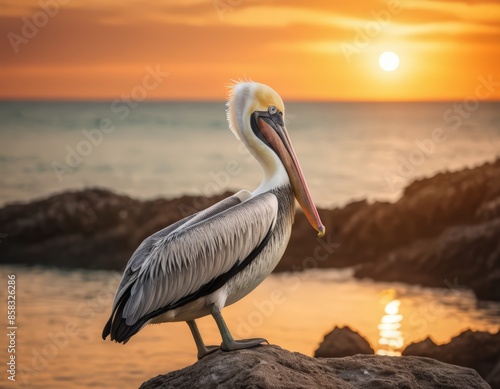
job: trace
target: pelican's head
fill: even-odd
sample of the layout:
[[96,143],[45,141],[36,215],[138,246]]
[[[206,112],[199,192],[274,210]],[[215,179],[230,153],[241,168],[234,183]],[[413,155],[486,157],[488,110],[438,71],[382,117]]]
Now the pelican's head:
[[232,86],[227,105],[227,114],[230,128],[237,138],[242,141],[263,167],[265,177],[261,188],[267,189],[290,183],[293,189],[295,197],[299,203],[311,225],[317,230],[319,236],[324,236],[325,228],[321,221],[316,208],[312,200],[303,174],[286,129],[285,122],[285,109],[281,97],[271,88],[263,84],[251,82],[240,82]]

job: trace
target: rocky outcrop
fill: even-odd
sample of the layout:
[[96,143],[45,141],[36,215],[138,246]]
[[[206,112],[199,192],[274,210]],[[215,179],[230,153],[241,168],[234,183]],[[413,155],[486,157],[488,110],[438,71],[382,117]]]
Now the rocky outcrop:
[[494,389],[500,389],[500,332],[493,334],[468,330],[453,338],[449,343],[438,346],[429,338],[417,343],[409,344],[403,352],[405,356],[414,356],[429,357],[443,362],[475,369],[491,386]]
[[174,388],[178,389],[207,388],[231,389],[248,388],[264,388],[268,389],[299,388],[343,389],[368,388],[391,389],[399,388],[416,389],[485,389],[490,388],[474,370],[448,364],[427,358],[415,357],[392,357],[361,355],[342,358],[313,358],[297,353],[293,353],[275,346],[260,346],[255,348],[229,352],[218,351],[183,369],[153,378],[143,384],[140,389]]
[[352,330],[348,327],[335,327],[332,331],[325,336],[319,347],[315,352],[314,356],[327,358],[336,357],[341,357],[350,356],[358,354],[374,354],[374,351],[367,340],[358,333]]
[[310,228],[302,214],[297,215],[290,245],[276,270],[301,270],[308,267],[331,267],[356,266],[355,276],[361,278],[371,278],[378,281],[393,281],[447,288],[451,287],[472,289],[479,299],[500,301],[500,159],[479,167],[450,173],[441,173],[431,178],[418,180],[409,185],[396,203],[378,202],[369,205],[366,201],[354,202],[340,209],[319,211],[327,230],[327,235],[322,242],[319,238],[313,242],[303,240],[301,245],[301,237],[306,237]]
[[473,290],[480,299],[500,300],[500,159],[494,163],[453,173],[443,173],[429,179],[417,181],[407,187],[402,198],[393,205],[373,205],[355,215],[343,232],[340,241],[347,247],[361,247],[355,255],[365,255],[365,259],[357,269],[354,275],[382,281],[397,281],[442,287],[456,284]]
[[[500,159],[476,168],[450,173],[441,173],[431,178],[415,181],[406,188],[402,197],[396,203],[356,201],[341,208],[318,210],[327,229],[327,236],[318,239],[302,213],[298,211],[289,245],[276,271],[299,271],[312,267],[335,267],[356,266],[355,276],[384,281],[400,281],[440,287],[455,285],[472,289],[480,299],[500,300]],[[0,209],[0,263],[20,263],[108,269],[122,269],[133,251],[144,238],[179,219],[209,206],[230,193],[209,198],[185,196],[169,200],[139,201],[101,189],[90,189],[80,192],[68,192],[26,204],[11,204]]]
[[355,272],[356,276],[373,278],[377,280],[416,283],[425,285],[442,287],[455,284],[464,288],[473,288],[479,298],[500,300],[500,218],[492,220],[474,225],[453,226],[448,228],[435,238],[419,240],[408,245],[393,250],[383,255],[370,263],[366,263]]
[[42,264],[47,266],[76,267],[96,269],[122,269],[136,248],[144,238],[187,215],[209,206],[229,195],[229,193],[210,198],[184,196],[180,198],[171,200],[160,199],[143,202],[102,189],[89,189],[78,192],[67,192],[29,203],[8,205],[0,210],[0,226],[7,235],[0,246],[0,263]]

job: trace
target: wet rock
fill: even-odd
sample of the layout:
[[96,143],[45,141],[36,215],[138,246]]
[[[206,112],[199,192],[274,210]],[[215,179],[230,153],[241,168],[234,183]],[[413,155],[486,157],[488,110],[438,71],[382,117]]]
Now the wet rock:
[[405,388],[432,389],[475,389],[490,388],[474,370],[447,364],[429,358],[413,357],[392,357],[361,355],[341,358],[313,358],[297,353],[293,353],[275,346],[261,346],[255,348],[229,352],[218,351],[183,369],[153,378],[143,384],[139,389],[179,388],[215,388],[224,389],[255,388],[278,389],[289,388],[354,389],[358,388],[387,389]]
[[491,386],[494,389],[500,389],[500,331],[495,334],[484,332],[477,332],[468,330],[453,338],[449,343],[437,346],[429,337],[421,342],[411,344],[403,351],[403,355],[408,356],[419,356],[432,358],[443,362],[475,369]]
[[325,336],[319,347],[315,352],[314,356],[327,358],[336,357],[341,357],[350,356],[358,354],[374,354],[374,351],[367,340],[358,333],[352,330],[348,327],[335,327],[332,331]]

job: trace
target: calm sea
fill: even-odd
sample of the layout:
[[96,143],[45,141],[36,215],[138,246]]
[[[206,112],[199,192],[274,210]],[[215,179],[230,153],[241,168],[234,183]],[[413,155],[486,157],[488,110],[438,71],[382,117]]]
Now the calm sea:
[[[186,103],[182,102],[142,103],[133,107],[107,102],[64,103],[50,102],[0,102],[0,202],[22,201],[69,189],[100,186],[140,198],[169,197],[185,194],[210,195],[228,189],[252,189],[258,185],[261,175],[259,166],[228,130],[223,102]],[[500,103],[481,103],[476,107],[464,107],[458,102],[436,103],[309,103],[293,102],[287,104],[286,120],[289,132],[314,198],[318,205],[325,207],[341,205],[358,198],[394,200],[400,195],[402,187],[415,178],[432,175],[439,171],[459,169],[492,160],[500,154]]]
[[[196,361],[196,348],[186,323],[171,323],[145,327],[125,345],[101,340],[102,328],[107,320],[119,277],[119,273],[106,271],[65,271],[36,268],[30,269],[9,266],[0,268],[3,287],[7,274],[16,274],[17,334],[16,342],[17,371],[15,384],[7,381],[5,370],[0,377],[0,387],[30,389],[135,388],[151,377],[187,366]],[[431,336],[438,343],[444,343],[467,328],[496,332],[500,327],[500,303],[478,303],[470,290],[456,290],[429,288],[392,283],[375,283],[370,281],[352,279],[350,270],[332,270],[274,274],[244,299],[224,310],[224,316],[234,336],[238,338],[262,337],[289,350],[313,355],[324,335],[337,326],[347,325],[363,334],[379,354],[399,354],[403,345]],[[214,321],[209,317],[199,319],[199,328],[208,344],[220,344],[221,340]],[[0,337],[0,363],[6,363],[7,336]],[[0,305],[0,324],[6,328],[6,299],[2,297]]]

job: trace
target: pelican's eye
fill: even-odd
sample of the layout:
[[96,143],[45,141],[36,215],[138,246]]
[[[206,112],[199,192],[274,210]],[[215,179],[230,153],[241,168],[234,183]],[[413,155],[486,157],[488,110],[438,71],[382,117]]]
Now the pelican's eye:
[[276,107],[272,105],[270,106],[269,106],[268,110],[269,114],[273,115],[277,113],[278,111]]

